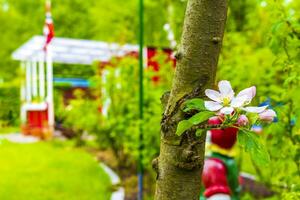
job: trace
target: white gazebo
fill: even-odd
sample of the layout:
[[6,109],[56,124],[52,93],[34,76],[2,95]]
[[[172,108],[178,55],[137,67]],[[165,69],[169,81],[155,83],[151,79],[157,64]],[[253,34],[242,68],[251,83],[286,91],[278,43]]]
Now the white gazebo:
[[45,129],[52,134],[54,126],[53,88],[53,63],[76,64],[90,65],[96,61],[106,62],[110,61],[112,57],[121,57],[133,52],[138,52],[138,45],[121,45],[114,43],[77,39],[61,38],[55,37],[48,46],[46,54],[43,49],[45,42],[45,36],[34,36],[19,48],[12,54],[13,59],[20,61],[24,76],[21,83],[21,120],[23,125],[27,126],[27,129],[36,129],[40,136],[43,136],[43,130]]

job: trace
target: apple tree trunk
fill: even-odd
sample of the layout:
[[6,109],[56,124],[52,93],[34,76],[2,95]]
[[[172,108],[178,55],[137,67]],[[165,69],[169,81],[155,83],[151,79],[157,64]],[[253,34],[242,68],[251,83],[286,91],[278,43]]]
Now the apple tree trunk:
[[189,117],[184,114],[181,109],[183,102],[188,99],[197,97],[204,98],[204,90],[207,88],[212,88],[215,82],[215,78],[217,67],[224,31],[227,14],[227,0],[188,0],[185,17],[181,43],[175,56],[177,61],[175,74],[172,87],[171,92],[163,94],[162,101],[165,109],[161,123],[161,138],[160,153],[159,157],[153,160],[153,167],[157,173],[156,189],[155,200],[199,200],[201,181],[201,173],[203,169],[205,140],[206,134],[202,134],[200,138],[196,138],[194,131],[187,131],[179,137],[175,134],[178,122]]

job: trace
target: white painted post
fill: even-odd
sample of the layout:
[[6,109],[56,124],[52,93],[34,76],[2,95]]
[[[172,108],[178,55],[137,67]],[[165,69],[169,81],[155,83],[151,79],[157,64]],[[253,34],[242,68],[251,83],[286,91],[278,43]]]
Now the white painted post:
[[22,61],[20,62],[21,66],[21,76],[22,74],[21,80],[20,95],[21,104],[22,103],[22,101],[23,103],[26,98],[26,91],[24,79],[25,79],[24,75],[25,69],[25,65],[24,61]]
[[48,120],[50,128],[53,132],[54,130],[54,111],[53,94],[53,73],[52,56],[52,49],[50,43],[47,47],[46,55],[47,73],[47,93],[48,111]]
[[21,80],[20,97],[20,102],[21,100],[20,106],[21,104],[20,109],[20,116],[21,122],[22,124],[26,122],[26,113],[24,113],[23,106],[23,104],[26,99],[26,93],[25,80],[26,74],[24,74],[25,72],[26,66],[24,61],[21,61],[21,76],[22,74]]
[[[109,108],[111,101],[109,95],[106,90],[105,87],[102,87],[101,92],[102,96],[104,97],[102,111],[103,116],[107,117],[108,115]],[[104,69],[103,68],[102,75],[102,83],[105,84],[107,83],[107,79],[110,72],[108,70]]]
[[44,62],[44,58],[42,53],[39,57],[39,95],[42,100],[44,99],[45,95],[45,75]]
[[34,58],[31,63],[32,69],[32,93],[33,97],[37,97],[38,93],[38,86],[37,71],[37,62],[35,58]]
[[30,61],[26,61],[26,102],[29,103],[31,102],[31,65]]

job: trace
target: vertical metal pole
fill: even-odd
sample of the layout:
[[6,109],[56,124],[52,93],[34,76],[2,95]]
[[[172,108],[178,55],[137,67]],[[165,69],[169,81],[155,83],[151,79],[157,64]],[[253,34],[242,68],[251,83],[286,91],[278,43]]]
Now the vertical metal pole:
[[143,77],[143,72],[144,68],[143,59],[144,52],[143,54],[144,40],[144,4],[143,0],[139,0],[139,115],[140,121],[139,132],[140,130],[139,137],[139,148],[138,169],[138,200],[142,200],[143,198],[143,173],[144,169],[142,161],[143,161],[143,157],[142,153],[143,147],[143,110],[144,98]]

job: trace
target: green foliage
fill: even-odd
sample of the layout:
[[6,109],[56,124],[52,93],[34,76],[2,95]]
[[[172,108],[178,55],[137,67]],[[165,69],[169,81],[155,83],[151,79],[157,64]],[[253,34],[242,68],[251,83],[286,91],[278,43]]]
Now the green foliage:
[[76,97],[75,99],[70,101],[69,104],[64,111],[65,112],[61,112],[61,116],[62,118],[63,116],[65,125],[68,126],[72,127],[75,131],[79,131],[79,132],[84,130],[88,131],[92,131],[96,129],[96,127],[98,124],[101,116],[98,111],[97,102],[88,99],[88,97],[83,96],[82,91],[78,90],[74,92]]
[[189,119],[190,122],[194,125],[200,124],[201,123],[207,120],[211,117],[215,115],[214,112],[207,111],[204,111],[200,112],[194,115],[190,118]]
[[8,86],[2,86],[4,87],[0,87],[0,128],[3,128],[9,126],[15,126],[17,125],[19,120],[20,100],[19,93],[20,95],[20,89],[17,87],[12,86],[6,87]]
[[[179,136],[183,134],[186,131],[194,126],[199,124],[207,120],[214,115],[214,113],[206,110],[205,106],[204,105],[204,100],[199,98],[192,98],[194,99],[190,99],[184,102],[184,106],[183,110],[184,112],[199,111],[201,111],[191,117],[187,120],[183,120],[179,122],[177,127],[176,134]],[[196,135],[198,135],[199,137],[200,132],[202,133],[202,131],[200,131],[196,131]]]
[[188,120],[183,120],[179,122],[177,128],[176,133],[179,137],[181,135],[187,130],[194,126],[193,123],[192,123]]
[[300,199],[300,193],[298,192],[292,192],[288,193],[283,193],[282,198],[284,200],[295,200]]
[[255,133],[250,131],[244,130],[245,131],[240,131],[238,135],[238,139],[239,145],[240,145],[244,148],[246,152],[250,153],[251,156],[253,161],[257,164],[261,166],[263,166],[269,163],[270,161],[269,153],[268,153],[264,144],[263,145],[259,139],[259,136]]
[[[145,75],[144,84],[145,88],[144,107],[144,121],[139,121],[138,92],[138,64],[137,59],[131,57],[113,60],[110,66],[106,66],[102,72],[97,72],[103,76],[97,76],[94,80],[96,89],[104,107],[109,105],[105,116],[102,121],[102,126],[100,127],[99,134],[107,134],[111,139],[111,145],[122,162],[125,156],[127,162],[131,165],[135,165],[138,156],[140,127],[140,122],[143,130],[143,144],[144,148],[142,152],[143,156],[143,161],[146,168],[150,168],[152,159],[158,154],[159,148],[160,122],[163,109],[159,100],[162,93],[170,87],[170,82],[173,70],[172,63],[166,63],[166,58],[164,54],[160,54],[154,59],[162,65],[159,72],[153,71],[149,68],[145,70]],[[160,76],[159,82],[154,82],[152,79],[153,76]],[[101,92],[97,88],[102,88]]]
[[[142,150],[143,160],[146,168],[150,168],[152,159],[158,154],[159,148],[160,122],[163,109],[159,100],[162,93],[170,87],[173,68],[172,63],[166,62],[166,55],[162,54],[158,54],[154,59],[161,64],[161,70],[156,72],[149,68],[145,69],[145,77],[144,84],[145,88],[144,111],[144,121],[139,121],[138,92],[138,63],[136,58],[132,57],[127,57],[120,59],[113,59],[110,64],[101,69],[96,66],[94,76],[89,80],[92,84],[92,94],[93,98],[86,97],[81,94],[77,95],[77,99],[71,100],[67,108],[61,107],[58,115],[62,118],[66,127],[70,127],[80,134],[84,132],[96,135],[100,148],[111,148],[115,154],[119,159],[119,164],[123,166],[134,166],[138,157],[140,126],[143,128],[143,143],[144,149]],[[155,76],[160,76],[159,82],[154,82],[151,78]],[[101,107],[102,113],[98,112]]]
[[[296,193],[300,192],[300,180],[299,176],[300,172],[299,151],[300,141],[299,137],[300,123],[300,111],[299,107],[300,97],[300,84],[299,80],[300,70],[299,66],[300,64],[300,36],[299,22],[300,16],[298,11],[300,7],[299,1],[285,1],[281,0],[277,1],[269,0],[264,1],[246,0],[239,3],[231,0],[227,31],[225,35],[222,54],[218,71],[218,79],[225,79],[230,80],[233,86],[237,88],[241,88],[251,85],[256,85],[259,98],[254,99],[258,103],[271,98],[271,104],[277,113],[278,117],[278,122],[268,127],[264,127],[262,135],[263,143],[270,154],[270,167],[260,168],[256,168],[255,172],[259,179],[264,182],[281,195],[277,195],[279,199],[287,198],[293,199]],[[256,116],[250,116],[251,120],[255,120]],[[243,25],[237,29],[237,24]],[[243,4],[247,5],[246,10]],[[244,14],[244,18],[239,16]],[[238,22],[242,19],[243,23]]]
[[[56,91],[55,106],[56,104],[56,114],[58,121],[62,123],[63,127],[70,129],[73,133],[77,142],[78,147],[85,144],[84,136],[88,134],[92,135],[93,134],[97,134],[100,126],[101,126],[101,122],[102,116],[99,110],[99,102],[94,100],[84,91],[80,89],[78,89],[73,92],[75,98],[70,100],[67,106],[64,105],[63,99],[58,98],[62,96],[61,91]],[[102,143],[103,147],[109,147],[106,137],[102,137]]]
[[[52,0],[52,12],[55,28],[55,35],[59,37],[65,37],[100,40],[109,42],[137,44],[138,16],[138,3],[134,0],[121,1],[117,0],[103,0],[99,1],[87,0],[65,0],[62,2],[58,0]],[[10,81],[17,73],[18,63],[11,60],[11,53],[34,35],[41,35],[43,29],[45,17],[45,0],[0,0],[0,22],[2,31],[0,41],[1,45],[0,60],[0,80]],[[175,18],[180,21],[173,12],[173,8],[169,11],[164,8],[171,7],[172,3],[167,0],[157,1],[145,0],[145,44],[149,46],[164,47],[168,47],[169,43],[167,39],[167,35],[163,28],[164,24]],[[56,68],[54,70],[62,71],[64,67],[60,65],[60,69]],[[3,5],[8,5],[7,9],[2,9]],[[178,5],[185,5],[181,1]],[[82,71],[88,69],[87,65]],[[179,27],[174,25],[174,27],[180,30]],[[176,5],[174,10],[179,9]]]
[[181,135],[187,130],[194,126],[206,121],[211,117],[215,115],[213,112],[207,111],[203,111],[194,115],[190,118],[187,120],[183,120],[178,123],[178,125],[176,133],[179,137]]
[[184,109],[183,110],[184,112],[188,112],[194,110],[201,111],[205,110],[204,101],[204,100],[199,98],[195,98],[193,99],[187,100],[184,105]]
[[256,113],[247,113],[247,115],[246,115],[248,119],[250,124],[256,124],[257,123],[259,119],[259,115]]
[[54,73],[54,77],[69,78],[89,78],[94,75],[94,71],[92,67],[88,65],[75,65],[59,64],[55,64],[53,69]]
[[195,134],[197,137],[201,137],[203,133],[206,133],[206,130],[201,129],[197,129]]

